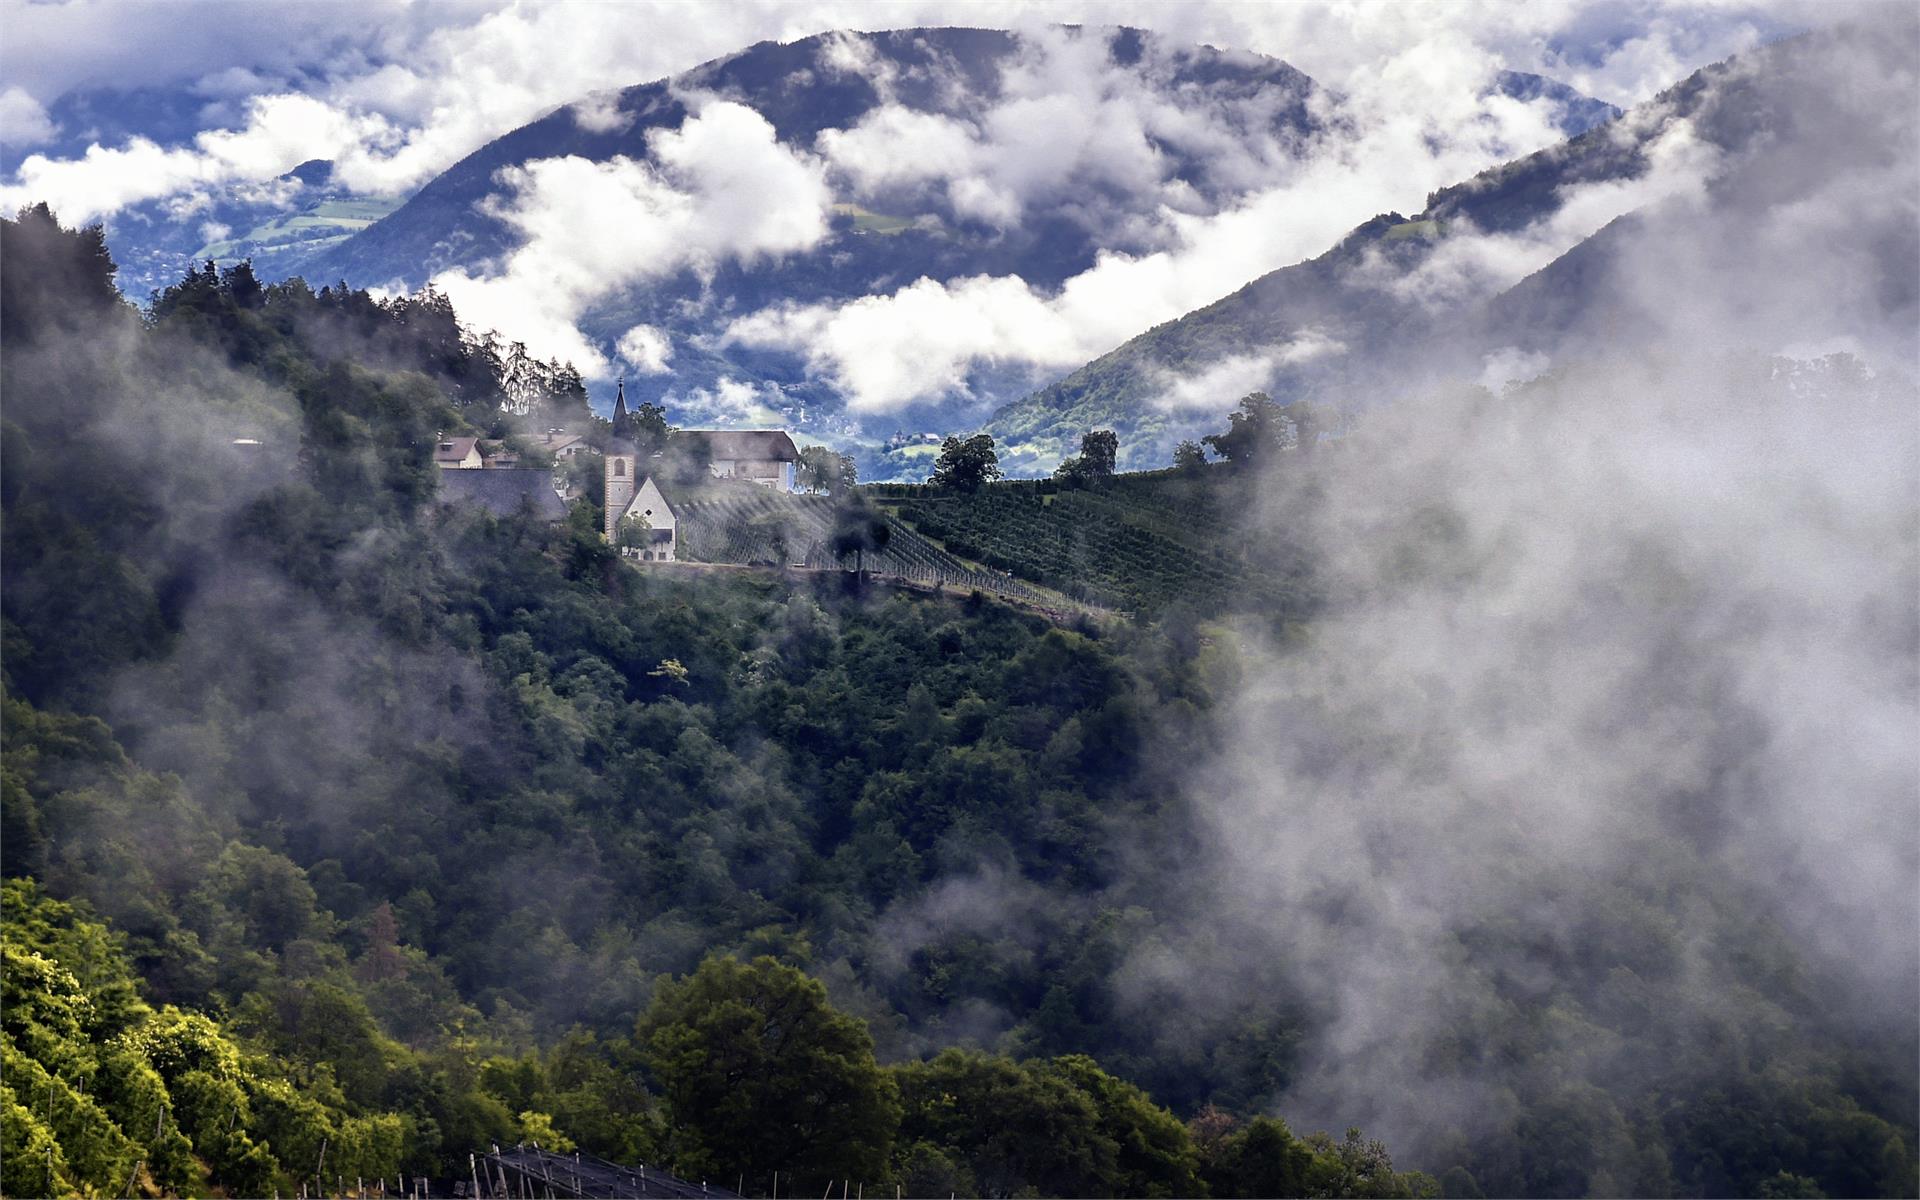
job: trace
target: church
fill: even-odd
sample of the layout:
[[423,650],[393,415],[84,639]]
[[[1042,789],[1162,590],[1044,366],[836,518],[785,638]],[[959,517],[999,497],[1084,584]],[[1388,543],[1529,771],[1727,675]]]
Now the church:
[[631,518],[644,522],[647,531],[636,555],[646,561],[675,561],[677,518],[656,481],[650,476],[640,478],[638,448],[631,442],[617,439],[608,443],[605,450],[604,501],[605,523],[603,532],[608,541],[619,545],[618,531],[622,521]]
[[[618,545],[621,522],[631,518],[643,522],[648,530],[643,543],[633,552],[644,561],[676,561],[677,518],[652,469],[659,455],[643,461],[634,443],[617,437],[605,447],[604,537]],[[713,478],[745,481],[782,492],[793,491],[798,452],[790,436],[783,430],[675,430],[668,434],[670,448],[688,450],[706,465]],[[629,415],[620,382],[611,419],[616,430],[625,426]]]

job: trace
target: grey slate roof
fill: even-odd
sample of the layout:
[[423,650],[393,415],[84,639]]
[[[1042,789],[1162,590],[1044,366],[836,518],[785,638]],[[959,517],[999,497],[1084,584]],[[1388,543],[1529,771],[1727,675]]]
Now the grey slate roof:
[[711,451],[711,458],[718,461],[770,461],[795,462],[798,458],[797,449],[788,434],[781,430],[678,430],[670,436],[677,439],[704,439]]
[[509,515],[518,511],[523,503],[531,503],[535,515],[554,521],[566,519],[567,504],[554,492],[550,470],[530,469],[503,469],[442,472],[439,477],[442,503],[476,504],[497,515]]

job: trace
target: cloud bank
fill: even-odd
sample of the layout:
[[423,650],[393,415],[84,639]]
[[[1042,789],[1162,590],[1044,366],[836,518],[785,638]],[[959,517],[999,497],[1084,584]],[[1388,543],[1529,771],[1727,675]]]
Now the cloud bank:
[[[1417,206],[1424,192],[1552,139],[1547,106],[1482,95],[1497,67],[1545,70],[1606,99],[1632,102],[1694,66],[1809,18],[1806,5],[1639,4],[1628,10],[1571,0],[1525,7],[1462,5],[1416,14],[1396,6],[1092,3],[1038,10],[1019,3],[788,4],[601,6],[532,3],[413,6],[385,3],[276,6],[196,5],[196,19],[80,0],[64,5],[22,5],[11,15],[4,59],[17,146],[49,133],[35,113],[74,86],[188,84],[211,99],[208,118],[232,122],[177,145],[137,137],[70,155],[28,155],[0,189],[0,205],[48,198],[66,221],[108,216],[144,201],[191,213],[221,189],[262,185],[312,156],[333,158],[337,183],[363,193],[405,193],[500,133],[565,104],[586,129],[608,129],[629,118],[609,103],[609,90],[674,73],[766,37],[790,40],[831,28],[960,24],[1026,29],[1032,46],[1006,73],[999,102],[956,119],[890,104],[812,147],[842,200],[931,188],[963,218],[1008,228],[1043,211],[1085,223],[1115,252],[1065,287],[1034,290],[1018,275],[891,288],[876,304],[765,314],[736,328],[741,342],[797,350],[860,411],[882,412],[931,395],[962,393],[973,366],[1014,363],[1041,372],[1079,363],[1143,328],[1213,299],[1258,274],[1320,250],[1364,212]],[[1270,93],[1201,111],[1143,85],[1166,65],[1149,60],[1135,76],[1109,68],[1096,39],[1043,38],[1043,20],[1155,27],[1168,44],[1202,42],[1280,56],[1347,97],[1342,129],[1301,147],[1270,129]],[[512,338],[604,368],[576,327],[583,284],[547,284],[507,268],[470,293],[504,329]],[[608,229],[638,208],[658,218],[659,194],[637,178],[588,190],[609,207],[597,214],[550,190],[563,172],[534,164],[501,182],[496,211],[530,241],[565,215]],[[616,252],[611,289],[660,277],[712,248],[657,264]],[[819,69],[865,72],[857,39],[837,39]],[[1206,161],[1206,179],[1173,178],[1164,166],[1174,147]],[[1016,332],[983,354],[981,329]],[[880,364],[855,362],[855,341]],[[824,330],[825,349],[799,341]]]
[[[779,145],[772,126],[753,109],[727,101],[705,102],[679,129],[656,131],[649,139],[651,160],[643,163],[620,156],[602,164],[576,157],[537,160],[500,172],[505,197],[493,200],[489,212],[515,229],[524,240],[496,272],[476,275],[457,268],[436,276],[432,283],[451,298],[464,320],[481,328],[510,329],[541,357],[558,355],[596,376],[606,374],[609,363],[576,326],[586,308],[622,287],[688,270],[707,276],[722,262],[743,262],[805,250],[825,238],[830,197],[820,165]],[[631,329],[621,351],[637,369],[664,367],[666,351]]]

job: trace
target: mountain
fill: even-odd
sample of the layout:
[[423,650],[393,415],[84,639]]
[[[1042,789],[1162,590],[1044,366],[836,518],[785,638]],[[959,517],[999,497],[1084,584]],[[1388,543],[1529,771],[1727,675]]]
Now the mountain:
[[[417,288],[449,272],[488,281],[513,268],[514,255],[539,236],[570,258],[554,275],[580,271],[597,277],[569,287],[584,297],[575,323],[613,372],[625,368],[630,393],[696,420],[771,420],[838,440],[860,439],[867,479],[917,467],[911,455],[887,455],[876,443],[895,428],[953,432],[1040,382],[1024,361],[992,360],[922,397],[874,407],[850,397],[847,382],[813,360],[808,314],[915,286],[1005,279],[1045,297],[1110,253],[1148,253],[1167,244],[1170,214],[1205,217],[1228,209],[1343,117],[1338,98],[1283,61],[1254,54],[1180,45],[1141,31],[1060,29],[1032,35],[964,28],[826,34],[787,44],[767,42],[669,79],[583,99],[488,144],[424,187],[388,218],[293,265],[310,279]],[[832,196],[820,238],[767,253],[690,255],[663,274],[634,263],[623,277],[614,251],[598,262],[577,248],[624,231],[550,227],[548,217],[515,205],[557,162],[588,183],[602,179],[582,168],[614,172],[625,196],[653,185],[639,169],[668,169],[661,152],[716,98],[749,108],[769,125],[777,147],[824,167]],[[1577,133],[1616,110],[1541,77],[1502,72],[1491,90],[1525,101],[1549,100],[1558,128]],[[1102,129],[1076,130],[1079,121],[1140,120],[1152,134],[1140,156],[1109,152]],[[934,151],[969,154],[994,137],[999,158],[960,185]],[[734,336],[747,317],[779,326],[779,336]]]
[[354,193],[334,180],[331,162],[313,159],[272,180],[211,188],[197,195],[144,201],[124,208],[103,221],[119,272],[116,281],[122,293],[138,303],[145,303],[152,293],[177,283],[187,271],[212,260],[223,268],[251,258],[256,274],[265,280],[291,276],[320,249],[347,239],[397,209],[402,198]]
[[[769,124],[780,147],[809,156],[822,149],[822,137],[853,136],[882,122],[921,122],[937,136],[979,127],[1025,96],[1044,109],[1047,80],[1013,80],[1019,70],[1067,69],[1101,87],[1137,89],[1159,103],[1175,97],[1233,131],[1239,156],[1286,152],[1318,129],[1314,82],[1280,60],[1168,43],[1129,29],[1100,36],[1067,29],[1045,39],[981,29],[915,29],[867,34],[829,33],[788,44],[765,42],[683,74],[566,106],[483,147],[425,186],[390,218],[299,265],[308,278],[417,288],[449,269],[483,274],[519,246],[525,234],[502,212],[503,174],[555,159],[659,164],[658,139],[682,128],[707,96],[749,107]],[[1127,233],[1140,205],[1175,189],[1198,211],[1215,212],[1244,190],[1216,146],[1168,141],[1144,186],[1093,160],[1064,171],[1051,191],[1033,184],[1017,217],[988,213],[986,200],[953,195],[935,177],[876,167],[865,186],[841,181],[835,188],[824,237],[795,253],[685,265],[665,278],[639,278],[596,299],[579,318],[580,327],[610,358],[621,335],[639,324],[664,332],[673,370],[628,378],[629,391],[645,401],[678,394],[677,412],[725,380],[752,381],[783,422],[850,432],[838,388],[809,374],[802,355],[718,341],[731,319],[770,307],[833,303],[897,291],[923,277],[944,283],[973,276],[1016,277],[1044,291],[1091,267],[1102,250],[1147,248],[1151,236]],[[1003,379],[971,380],[990,394],[1016,395],[1030,383],[1022,371]],[[900,420],[939,420],[938,406]]]
[[1320,257],[1266,274],[1209,306],[1156,327],[997,413],[988,426],[1018,469],[1046,469],[1096,426],[1119,431],[1123,466],[1163,465],[1176,440],[1218,430],[1237,396],[1259,388],[1284,401],[1310,397],[1350,408],[1451,375],[1499,386],[1509,377],[1537,374],[1557,358],[1678,344],[1869,351],[1903,366],[1914,360],[1916,235],[1909,204],[1915,159],[1912,130],[1890,114],[1914,111],[1914,75],[1900,57],[1912,39],[1862,27],[1794,38],[1703,69],[1612,123],[1433,194],[1420,214],[1374,216]]
[[209,259],[223,266],[251,258],[257,276],[273,279],[294,274],[298,264],[311,259],[320,250],[348,239],[397,209],[402,201],[395,197],[357,195],[334,183],[331,163],[312,159],[280,179],[287,188],[282,203],[261,208],[232,207],[219,214],[224,218],[202,229],[208,240],[194,251],[190,266]]

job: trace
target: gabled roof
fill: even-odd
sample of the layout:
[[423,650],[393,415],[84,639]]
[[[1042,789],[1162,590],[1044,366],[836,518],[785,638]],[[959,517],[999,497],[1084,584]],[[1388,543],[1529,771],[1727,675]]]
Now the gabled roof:
[[478,505],[492,513],[503,516],[518,512],[523,504],[531,504],[534,514],[549,520],[564,520],[568,514],[567,504],[554,492],[551,473],[545,469],[506,469],[444,472],[439,474],[441,502]]
[[662,481],[652,476],[640,476],[635,486],[633,495],[620,515],[624,517],[636,511],[640,506],[648,484],[652,484],[668,511],[667,515],[678,519],[678,514],[674,512],[674,500],[670,498]]
[[441,440],[435,444],[434,462],[460,462],[473,452],[479,439],[472,437],[461,437]]
[[700,438],[707,442],[712,460],[729,461],[739,460],[797,462],[799,453],[789,435],[784,430],[679,430],[670,435],[675,438]]

